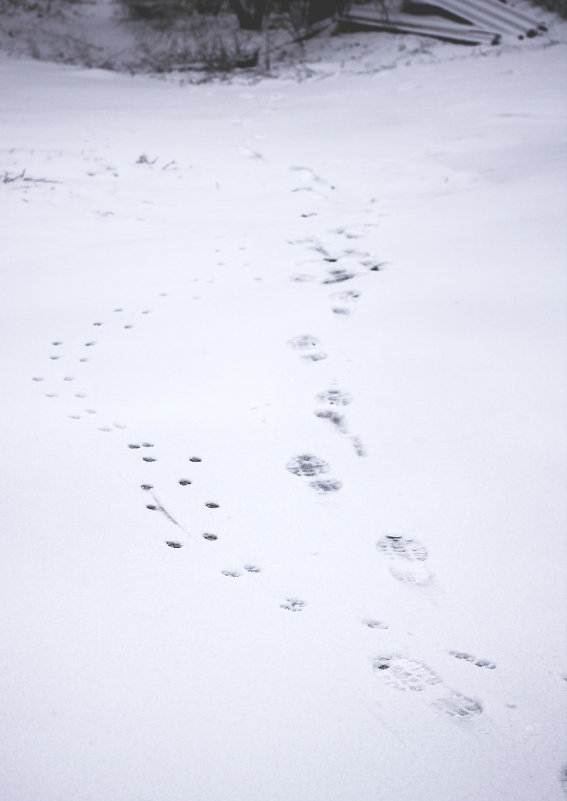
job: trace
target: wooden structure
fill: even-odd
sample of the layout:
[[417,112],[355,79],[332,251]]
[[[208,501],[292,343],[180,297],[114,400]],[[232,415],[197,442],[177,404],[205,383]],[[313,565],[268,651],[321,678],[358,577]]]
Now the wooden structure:
[[428,36],[465,44],[497,44],[502,38],[511,36],[521,39],[538,35],[546,30],[546,26],[526,13],[518,10],[504,0],[429,0],[425,3],[418,0],[408,0],[403,3],[401,12],[391,16],[383,3],[364,5],[346,5],[336,16],[337,21],[344,27],[364,28]]

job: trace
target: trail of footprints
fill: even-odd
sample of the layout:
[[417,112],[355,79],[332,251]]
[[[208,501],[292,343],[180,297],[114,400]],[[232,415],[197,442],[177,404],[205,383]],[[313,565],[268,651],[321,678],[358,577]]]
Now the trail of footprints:
[[[153,482],[149,479],[140,484],[140,488],[149,499],[145,506],[148,511],[160,513],[183,534],[194,537],[168,510],[159,497]],[[154,463],[158,462],[155,442],[143,439],[139,441],[127,441],[126,447],[137,455],[149,470]],[[60,381],[69,384],[77,379],[69,371],[67,365],[63,374],[45,376],[41,375],[32,376],[32,380],[39,385],[49,381],[50,388]],[[82,391],[70,393],[51,391],[45,393],[46,398],[70,400],[74,406],[76,401],[82,402],[88,398],[88,393]],[[246,573],[253,575],[262,572],[260,567],[251,563],[247,563],[237,570],[221,570],[223,576],[238,577]],[[57,348],[57,351],[50,353],[48,357],[49,361],[67,363],[64,353],[64,340],[56,339],[51,342],[51,349]],[[77,412],[67,413],[67,417],[74,421],[82,420],[83,415],[87,415],[87,420],[98,414],[96,409],[86,407]],[[109,433],[127,430],[127,426],[119,421],[98,426],[98,430],[104,433]],[[200,536],[205,542],[216,543],[220,538],[217,533],[206,531]],[[164,544],[173,549],[181,549],[184,545],[183,539],[166,539]],[[213,512],[221,507],[215,499],[208,498],[202,502],[204,507]],[[116,336],[116,327],[97,319],[92,325],[100,330],[104,325],[108,331],[113,329]],[[193,483],[193,479],[181,475],[177,482],[182,487],[190,487]],[[188,463],[195,466],[203,461],[202,456],[192,455],[186,458]],[[98,344],[97,340],[86,338],[82,347],[92,349]],[[123,330],[130,331],[135,327],[133,321],[120,325]],[[81,355],[77,360],[81,363],[88,363],[92,358]],[[112,314],[120,315],[125,311],[122,307],[115,307]],[[139,314],[146,315],[151,314],[151,309],[143,309]],[[167,297],[167,293],[160,293],[161,298]],[[287,608],[284,602],[281,608]]]
[[[385,650],[372,660],[372,666],[375,674],[384,687],[399,692],[420,693],[436,711],[451,718],[462,720],[473,720],[483,714],[483,704],[479,699],[470,697],[446,685],[440,675],[423,662],[404,653],[390,652]],[[488,659],[479,659],[468,653],[450,650],[447,655],[466,662],[470,662],[478,667],[496,670],[496,664]],[[387,630],[389,626],[381,620],[364,620],[362,624],[371,629],[380,632]]]
[[[474,719],[483,712],[481,703],[447,687],[439,676],[424,663],[400,653],[384,653],[374,658],[372,668],[386,688],[402,692],[423,693],[436,710],[453,718]],[[324,272],[317,277],[322,286],[342,285],[368,272],[379,272],[385,264],[375,260],[367,253],[348,246],[336,255],[316,239],[298,241],[316,253]],[[409,584],[424,585],[432,579],[424,563],[428,557],[427,549],[418,541],[399,534],[388,534],[377,542],[378,553],[390,561],[390,573],[398,581]],[[328,461],[311,453],[302,453],[288,459],[287,470],[319,495],[334,494],[342,488],[342,481],[332,475]],[[333,385],[316,394],[314,416],[320,420],[327,421],[336,432],[350,438],[356,454],[366,456],[365,450],[359,438],[350,434],[344,409],[353,401],[350,394]],[[316,336],[301,333],[289,340],[288,345],[304,362],[315,363],[324,361],[329,357]],[[160,514],[182,534],[193,537],[163,504],[148,472],[148,477],[139,487],[147,500],[146,507],[149,512]],[[347,318],[356,310],[361,294],[357,288],[335,289],[330,296],[332,314]],[[157,459],[159,450],[151,440],[127,441],[127,447],[139,457],[150,472]],[[222,575],[234,579],[263,572],[258,565],[246,561],[242,566],[222,569]],[[294,191],[311,191],[311,184],[325,185],[324,181],[307,168],[292,168],[304,183]],[[449,651],[451,658],[482,668],[493,670],[496,666],[491,662],[460,651]],[[294,614],[306,609],[306,601],[289,595],[279,603],[281,609]],[[63,340],[52,340],[49,359],[55,365],[65,362]],[[77,360],[81,365],[88,364],[99,340],[85,337],[84,351]],[[98,411],[85,403],[80,411],[68,413],[68,417],[74,421],[96,417]],[[388,625],[381,620],[369,619],[362,622],[369,629],[379,632],[389,629]],[[99,425],[98,430],[107,433],[127,429],[125,423],[114,422]],[[183,474],[176,481],[181,488],[194,488],[195,476]],[[214,544],[222,539],[218,532],[206,531],[196,538]],[[64,387],[75,382],[75,373],[67,368],[56,380],[62,380]],[[347,240],[358,239],[359,233],[347,229],[337,229],[333,233]],[[51,376],[45,396],[51,399],[61,397]],[[185,546],[182,538],[165,539],[165,545],[177,551]],[[216,500],[208,498],[201,503],[213,514],[221,507]],[[314,280],[316,275],[301,273],[292,276],[292,280],[300,283]],[[91,324],[101,334],[110,327],[104,320],[96,320]],[[193,469],[203,461],[201,456],[187,456],[187,462]],[[131,332],[135,325],[131,318],[120,325],[124,332]],[[87,401],[87,392],[73,392],[74,401]],[[32,377],[35,383],[45,383],[44,376],[38,375]],[[123,315],[123,307],[115,307],[112,315]],[[139,313],[145,316],[152,312],[148,307]]]

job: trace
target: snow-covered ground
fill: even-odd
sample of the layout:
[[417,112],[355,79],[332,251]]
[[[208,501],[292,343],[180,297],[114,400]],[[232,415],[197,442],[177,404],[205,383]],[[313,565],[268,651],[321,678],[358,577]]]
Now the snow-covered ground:
[[520,47],[359,75],[329,68],[324,79],[189,86],[22,60],[0,59],[1,103],[3,478],[1,797],[7,801],[457,801],[560,801],[567,754],[566,709],[565,379],[566,45]]

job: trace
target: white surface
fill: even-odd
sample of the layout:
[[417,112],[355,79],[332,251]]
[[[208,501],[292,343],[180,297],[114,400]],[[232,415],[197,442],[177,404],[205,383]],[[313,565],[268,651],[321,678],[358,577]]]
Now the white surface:
[[[565,701],[565,365],[565,45],[311,82],[189,87],[29,62],[0,61],[2,174],[30,177],[2,184],[3,533],[2,796],[7,801],[335,801],[500,799],[558,801],[566,750]],[[441,681],[418,692],[396,690],[372,661],[395,654],[427,665]],[[326,460],[343,489],[321,496],[285,468],[290,458],[307,451]],[[317,394],[335,386],[351,394],[346,435],[315,415]],[[419,540],[428,549],[427,561],[389,560],[375,545],[389,532]],[[434,705],[452,690],[482,703],[482,715],[457,722]],[[310,362],[286,343],[302,333],[317,337],[328,358]],[[138,485],[148,481],[182,529],[144,506],[152,500]],[[336,292],[357,291],[351,314],[332,313]],[[497,664],[492,671],[448,654],[454,649]],[[356,270],[353,280],[327,285],[328,270]],[[430,579],[420,587],[397,581],[392,571]],[[288,597],[307,602],[296,614],[280,607]],[[358,436],[368,455],[358,457],[350,436]],[[367,628],[366,620],[381,620],[388,628]],[[339,262],[324,262],[319,246]],[[142,440],[155,448],[127,449]]]

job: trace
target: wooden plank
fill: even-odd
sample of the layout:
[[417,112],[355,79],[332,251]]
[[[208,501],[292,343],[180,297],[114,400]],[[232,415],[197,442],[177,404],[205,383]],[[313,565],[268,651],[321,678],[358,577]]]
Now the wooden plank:
[[497,44],[500,38],[497,32],[480,30],[471,25],[463,25],[449,22],[445,20],[419,20],[409,15],[399,15],[394,18],[385,19],[384,15],[372,10],[367,6],[352,6],[348,12],[337,16],[337,21],[342,23],[359,25],[377,30],[414,34],[434,37],[460,43],[475,44]]
[[[538,31],[538,23],[534,20],[526,21],[525,16],[516,14],[514,9],[495,0],[428,0],[427,5],[448,11],[479,27],[517,36],[535,36]],[[419,0],[413,0],[412,6],[420,6]]]
[[482,6],[486,8],[492,8],[496,7],[500,11],[504,10],[511,16],[519,20],[523,20],[528,29],[535,28],[541,31],[547,31],[547,26],[535,17],[512,5],[506,0],[474,0],[475,5]]

